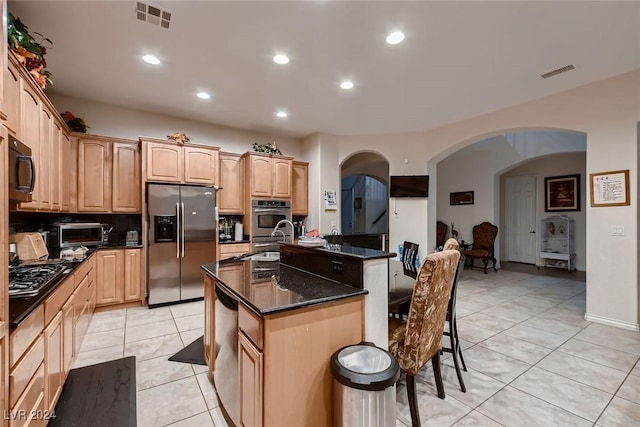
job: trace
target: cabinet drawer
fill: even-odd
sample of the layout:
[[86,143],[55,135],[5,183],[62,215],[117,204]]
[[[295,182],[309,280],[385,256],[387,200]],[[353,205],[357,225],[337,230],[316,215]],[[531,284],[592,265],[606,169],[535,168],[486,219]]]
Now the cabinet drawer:
[[[23,427],[29,425],[35,425],[30,422],[30,419],[34,411],[36,414],[38,409],[44,409],[43,403],[44,399],[44,364],[41,364],[33,377],[27,386],[24,392],[20,397],[17,402],[12,408],[13,419],[11,421],[11,427]],[[20,414],[25,414],[24,416],[20,416]]]
[[263,346],[263,323],[261,318],[250,311],[241,304],[239,304],[238,311],[238,326],[240,330],[244,332],[247,337],[262,351]]
[[74,288],[74,278],[70,277],[65,279],[58,287],[55,292],[46,299],[44,303],[44,316],[45,320],[43,324],[47,325],[54,318],[71,295]]
[[248,253],[251,248],[251,243],[241,243],[237,244],[220,244],[220,254],[230,254],[232,253],[237,254],[241,254]]
[[77,288],[87,275],[92,275],[95,281],[95,260],[96,258],[92,255],[89,259],[84,261],[76,270],[74,275],[75,279],[75,283],[74,287]]
[[38,369],[42,365],[44,358],[44,340],[41,334],[35,343],[15,366],[12,370],[9,378],[10,384],[10,406],[13,406],[17,401]]
[[9,363],[12,368],[18,361],[35,340],[42,332],[44,328],[44,311],[42,303],[26,318],[10,336],[10,359]]

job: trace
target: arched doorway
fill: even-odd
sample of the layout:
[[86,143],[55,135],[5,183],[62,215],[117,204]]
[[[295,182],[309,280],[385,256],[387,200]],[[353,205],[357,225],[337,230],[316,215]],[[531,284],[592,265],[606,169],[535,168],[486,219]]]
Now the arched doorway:
[[353,234],[388,234],[388,189],[389,163],[385,158],[375,152],[360,152],[351,156],[344,161],[341,166],[341,232],[346,235]]

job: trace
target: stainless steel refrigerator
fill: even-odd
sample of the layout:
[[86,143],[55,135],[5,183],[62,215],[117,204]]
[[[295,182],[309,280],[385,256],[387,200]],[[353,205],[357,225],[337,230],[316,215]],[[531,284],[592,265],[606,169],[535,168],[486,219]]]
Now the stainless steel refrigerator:
[[161,184],[149,184],[147,188],[148,236],[147,254],[148,264],[148,302],[150,306],[204,297],[203,273],[200,265],[215,261],[216,257],[215,245],[216,233],[215,189],[211,187]]

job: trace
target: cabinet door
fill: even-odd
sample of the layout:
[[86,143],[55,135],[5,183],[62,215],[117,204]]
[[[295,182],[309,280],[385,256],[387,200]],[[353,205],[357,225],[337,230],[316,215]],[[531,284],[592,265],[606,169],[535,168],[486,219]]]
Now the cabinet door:
[[58,312],[56,316],[44,330],[45,348],[45,409],[52,410],[60,394],[64,380],[63,353],[63,337],[62,312]]
[[244,200],[243,171],[243,163],[240,156],[225,154],[220,153],[220,186],[222,189],[217,193],[218,197],[218,205],[220,214],[244,214],[243,204]]
[[251,342],[240,331],[238,341],[240,392],[240,426],[255,427],[262,426],[263,404],[263,391],[262,387],[263,375],[263,357],[261,352],[257,350]]
[[72,165],[71,158],[72,153],[70,136],[63,131],[60,136],[61,166],[60,180],[61,196],[61,210],[67,212],[70,210],[70,194],[71,169]]
[[38,174],[36,178],[36,184],[39,188],[38,193],[39,209],[45,211],[50,211],[52,208],[51,198],[52,194],[52,173],[54,168],[55,158],[54,160],[55,153],[51,142],[53,133],[52,128],[53,119],[51,113],[45,106],[41,104],[41,108],[39,114],[40,118],[39,125],[40,126],[39,133],[39,158],[40,160],[37,164]]
[[140,170],[140,154],[137,144],[113,143],[112,194],[112,212],[141,212],[141,195]]
[[184,146],[183,149],[185,165],[184,168],[184,182],[188,183],[213,185],[217,184],[218,150],[195,147],[190,147]]
[[210,371],[215,371],[215,315],[215,281],[207,275],[204,275],[204,302],[205,306],[204,313],[205,318],[204,329],[204,356]]
[[22,139],[20,123],[20,77],[17,69],[13,63],[9,62],[8,66],[4,71],[4,101],[3,112],[7,117],[5,125],[10,132],[15,135],[18,139]]
[[73,337],[74,301],[74,295],[70,296],[70,297],[62,308],[62,335],[63,339],[62,352],[62,362],[64,374],[64,379],[67,376],[72,364],[74,353]]
[[291,207],[292,209],[292,215],[304,216],[308,215],[308,163],[298,162],[293,162],[292,171],[292,184],[293,190]]
[[142,299],[143,294],[142,289],[142,256],[141,249],[128,249],[124,251],[124,301],[133,301]]
[[122,250],[97,251],[97,294],[96,305],[106,304],[123,303],[124,271],[124,261],[123,256],[124,254]]
[[111,208],[111,183],[110,174],[111,164],[110,143],[99,141],[95,141],[88,139],[81,139],[78,145],[78,179],[77,183],[78,191],[78,197],[77,204],[79,212],[109,212]]
[[272,172],[273,176],[272,195],[275,198],[291,198],[292,194],[292,160],[284,159],[272,158]]
[[182,182],[184,174],[183,171],[184,164],[183,159],[183,152],[182,147],[166,144],[147,142],[146,145],[147,167],[147,180],[155,181],[174,182]]
[[68,181],[62,183],[62,161],[61,144],[62,130],[61,126],[56,119],[52,117],[51,134],[50,142],[51,148],[50,175],[49,173],[51,188],[51,211],[60,211],[62,203],[61,190],[62,185],[68,185]]
[[40,110],[38,98],[31,88],[20,78],[20,120],[21,126],[20,137],[22,142],[31,148],[36,170],[35,185],[32,195],[32,201],[20,204],[20,209],[36,210],[39,206],[41,188],[46,178],[40,176],[41,166],[43,159],[40,154],[40,142],[39,138],[40,126]]
[[[9,408],[8,392],[9,394],[8,385],[9,374],[8,365],[8,341],[7,336],[0,332],[0,407],[5,408]],[[0,427],[4,427],[8,425],[7,420],[0,419]],[[0,322],[0,326],[6,332],[6,323]]]
[[267,157],[249,156],[250,162],[249,168],[250,172],[250,179],[251,197],[271,197],[272,193],[272,183],[274,179],[272,176],[271,159]]

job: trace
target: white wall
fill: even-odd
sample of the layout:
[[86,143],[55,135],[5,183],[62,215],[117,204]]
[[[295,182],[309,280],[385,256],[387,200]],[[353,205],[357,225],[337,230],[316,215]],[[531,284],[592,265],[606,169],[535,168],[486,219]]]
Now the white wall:
[[[422,200],[390,200],[390,232],[391,248],[404,240],[414,240],[428,248],[435,234],[437,190],[439,177],[435,176],[438,162],[463,147],[494,136],[521,130],[544,129],[563,129],[584,132],[587,136],[587,158],[586,173],[629,169],[632,199],[630,206],[587,208],[587,251],[586,258],[589,269],[587,276],[587,318],[630,328],[637,328],[639,319],[638,300],[638,186],[638,122],[640,118],[640,70],[516,106],[424,132],[381,135],[344,136],[338,139],[339,161],[359,151],[376,151],[389,160],[391,174],[430,174],[430,198]],[[338,164],[327,163],[319,166],[325,175],[339,176]],[[610,235],[610,225],[625,226],[625,237],[615,237]],[[500,210],[496,195],[493,201],[494,218]],[[495,179],[494,194],[499,192],[499,180]]]
[[167,135],[177,132],[186,133],[190,138],[192,143],[196,143],[217,146],[224,151],[235,153],[243,153],[251,150],[252,143],[257,142],[261,144],[275,142],[284,155],[292,156],[299,160],[306,161],[302,154],[301,140],[285,136],[271,135],[202,122],[186,120],[179,118],[109,105],[81,99],[53,94],[49,96],[59,112],[70,111],[76,116],[82,117],[89,126],[88,133],[92,134],[131,139],[137,139],[142,136],[165,139]]
[[[505,208],[504,204],[505,178],[511,176],[532,175],[536,177],[536,219],[538,225],[541,219],[551,215],[559,214],[569,216],[575,220],[575,230],[576,266],[577,270],[586,271],[586,249],[587,245],[586,236],[586,195],[588,183],[586,173],[586,153],[563,153],[532,160],[505,173],[500,177],[501,185],[500,195],[502,213]],[[581,210],[568,212],[545,212],[545,177],[568,175],[580,174],[580,194]],[[505,216],[501,214],[501,230],[505,229]],[[504,248],[504,232],[500,239]],[[539,251],[540,241],[536,242]]]

